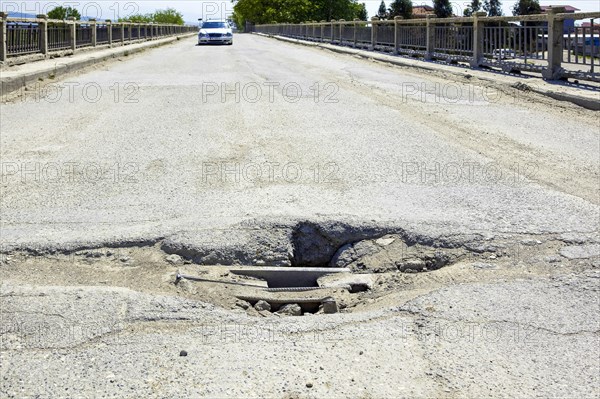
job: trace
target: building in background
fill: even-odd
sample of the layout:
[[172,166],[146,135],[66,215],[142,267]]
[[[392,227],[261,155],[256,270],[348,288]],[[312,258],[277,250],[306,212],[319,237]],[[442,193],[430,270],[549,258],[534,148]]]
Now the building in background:
[[[550,8],[565,8],[565,13],[573,13],[577,11],[580,11],[580,9],[574,7],[569,5],[554,5],[552,6],[541,6],[542,13],[546,13]],[[570,20],[566,19],[568,20],[564,20],[564,33],[574,32],[574,26],[575,28],[574,22],[576,21],[572,20]]]
[[430,6],[426,5],[419,5],[417,6],[413,6],[413,18],[426,18],[427,15],[434,15],[434,8]]

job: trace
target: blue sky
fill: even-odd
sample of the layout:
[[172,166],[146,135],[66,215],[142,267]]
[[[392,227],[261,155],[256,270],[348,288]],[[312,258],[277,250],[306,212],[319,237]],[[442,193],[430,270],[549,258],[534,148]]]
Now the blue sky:
[[[192,22],[201,17],[224,17],[232,12],[233,4],[229,1],[214,1],[180,0],[166,1],[160,0],[146,1],[111,0],[89,1],[85,0],[63,1],[46,1],[2,0],[0,7],[3,11],[12,11],[36,14],[46,12],[59,4],[73,6],[80,10],[82,14],[100,19],[114,19],[134,13],[146,13],[172,6],[182,12],[186,21]],[[540,5],[552,5],[567,4],[579,8],[583,11],[600,11],[600,0],[578,0],[562,1],[540,0]],[[365,3],[370,16],[376,13],[381,0],[357,0]],[[469,4],[471,0],[454,0],[452,3],[456,14],[462,14],[462,10]],[[505,0],[503,3],[504,15],[511,15],[511,8],[516,0]],[[414,5],[426,4],[431,6],[432,0],[413,0]],[[389,6],[391,0],[387,0],[385,5]]]

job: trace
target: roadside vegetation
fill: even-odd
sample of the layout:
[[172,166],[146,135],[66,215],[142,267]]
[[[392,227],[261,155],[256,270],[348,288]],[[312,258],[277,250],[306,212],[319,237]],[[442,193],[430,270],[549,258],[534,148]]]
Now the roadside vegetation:
[[169,24],[184,25],[184,21],[182,13],[173,8],[168,8],[165,10],[157,10],[153,13],[141,14],[137,14],[124,18],[119,18],[119,22],[146,23],[154,22],[153,23]]
[[238,0],[234,7],[233,19],[239,27],[243,27],[246,21],[258,24],[283,22],[296,23],[308,21],[334,20],[344,19],[350,21],[356,18],[364,20],[368,17],[365,4],[359,3],[355,0]]
[[[363,21],[370,19],[364,3],[360,3],[355,0],[238,0],[234,7],[233,19],[239,27],[244,27],[247,21],[254,24],[277,23],[297,23],[311,21],[352,20],[357,18]],[[397,16],[407,19],[425,16],[423,15],[415,16],[413,12],[415,6],[412,0],[392,0],[387,7],[385,0],[382,0],[374,17],[382,20],[393,19]],[[489,16],[503,16],[501,0],[471,0],[462,12],[463,16],[471,16],[476,12],[484,12]],[[512,13],[516,16],[542,13],[539,0],[518,0],[513,4]],[[453,8],[453,3],[449,0],[433,0],[433,14],[439,18],[445,18],[460,15],[461,11]]]
[[[117,22],[148,23],[154,23],[169,24],[184,25],[184,21],[182,13],[173,8],[168,8],[165,10],[157,10],[153,13],[141,14],[136,14],[123,18],[119,18]],[[50,19],[63,20],[73,17],[79,21],[82,17],[79,11],[72,7],[65,7],[59,6],[48,12],[48,16]]]
[[77,9],[70,7],[64,7],[60,6],[51,10],[48,14],[48,19],[65,20],[73,16],[77,20],[81,20],[81,15]]

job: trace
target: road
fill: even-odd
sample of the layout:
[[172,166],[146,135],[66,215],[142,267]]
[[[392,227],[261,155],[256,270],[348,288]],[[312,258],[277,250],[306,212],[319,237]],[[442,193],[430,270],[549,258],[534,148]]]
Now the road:
[[[598,352],[599,321],[597,311],[600,183],[600,122],[597,113],[518,90],[476,79],[402,68],[257,36],[237,35],[233,46],[195,46],[194,38],[113,61],[60,80],[47,81],[2,105],[0,148],[2,163],[2,247],[12,258],[4,259],[2,296],[11,330],[4,347],[2,391],[10,397],[50,393],[54,396],[91,395],[95,384],[106,395],[206,396],[333,397],[572,395],[591,397],[600,390]],[[387,234],[400,241],[425,247],[463,248],[473,256],[485,255],[488,263],[463,261],[435,272],[416,274],[413,284],[386,274],[392,295],[366,296],[355,304],[362,312],[304,317],[280,340],[207,342],[199,327],[254,323],[255,316],[193,301],[194,295],[166,282],[176,269],[163,261],[165,253],[177,253],[202,264],[334,265],[346,258],[333,255],[345,244],[375,239]],[[536,342],[480,339],[426,341],[440,323],[534,329]],[[79,325],[93,320],[113,328],[28,348],[22,335],[34,334],[37,321],[53,322],[54,313]],[[102,258],[94,270],[88,248],[125,248],[125,269]],[[542,247],[536,258],[496,260],[495,248]],[[315,331],[333,332],[334,339],[313,340]],[[183,359],[176,354],[186,347],[191,355]],[[273,319],[259,319],[266,332]],[[30,368],[45,370],[25,377]]]
[[[46,90],[50,98],[3,105],[2,120],[3,197],[2,208],[4,238],[12,242],[95,243],[104,241],[162,237],[179,232],[228,227],[246,219],[309,219],[320,215],[336,220],[384,220],[425,233],[451,229],[455,232],[532,232],[595,231],[598,214],[598,120],[595,114],[559,104],[538,104],[522,92],[518,98],[489,89],[488,97],[494,102],[485,102],[482,87],[453,82],[408,71],[261,38],[240,36],[233,47],[194,47],[192,39],[64,81],[74,88],[71,102],[67,85],[58,101],[54,86]],[[239,82],[239,103],[233,94],[223,94],[222,83],[230,90]],[[423,88],[432,92],[438,84],[441,94],[407,94]],[[257,86],[263,91],[259,101],[253,102]],[[455,100],[458,87],[466,98]],[[315,103],[314,85],[321,87]],[[293,92],[300,87],[302,99]],[[280,91],[286,84],[287,98]]]

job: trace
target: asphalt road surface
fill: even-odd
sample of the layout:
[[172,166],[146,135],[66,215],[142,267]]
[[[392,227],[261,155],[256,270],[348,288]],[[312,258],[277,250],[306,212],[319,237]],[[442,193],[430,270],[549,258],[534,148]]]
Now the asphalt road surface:
[[[5,321],[1,391],[7,397],[37,396],[208,397],[489,397],[526,396],[596,397],[600,391],[599,322],[600,121],[596,113],[527,92],[477,80],[403,68],[257,36],[237,35],[233,46],[195,46],[195,37],[112,62],[60,80],[44,82],[2,105],[0,151],[2,161],[1,232],[4,257],[2,295]],[[438,271],[416,274],[400,284],[386,273],[389,293],[360,297],[355,312],[302,317],[290,325],[290,318],[267,318],[194,300],[194,294],[166,284],[176,267],[164,261],[165,252],[179,254],[200,264],[335,265],[347,258],[333,255],[344,245],[387,235],[428,247],[462,248],[480,259],[465,259]],[[213,329],[258,323],[263,332],[283,338],[242,338]],[[60,320],[79,326],[97,322],[88,333],[74,333],[72,328],[40,336],[40,324]],[[91,248],[125,248],[126,254],[112,263],[102,258],[94,270],[94,256],[80,251]],[[533,258],[497,255],[498,249],[516,246],[544,248]],[[155,276],[156,287],[139,281],[145,274]],[[378,268],[385,256],[369,253]],[[365,254],[355,248],[348,265]],[[127,279],[103,277],[123,272]]]
[[195,47],[193,38],[56,83],[65,86],[59,97],[54,84],[41,93],[47,98],[3,105],[2,130],[3,194],[2,202],[3,236],[6,241],[33,243],[101,242],[140,238],[149,239],[187,231],[229,227],[245,219],[307,219],[322,216],[337,220],[391,220],[400,227],[453,232],[532,232],[595,231],[598,219],[598,169],[600,157],[597,114],[558,104],[541,104],[523,93],[503,93],[490,88],[418,74],[410,71],[257,37],[239,35],[234,46]]

